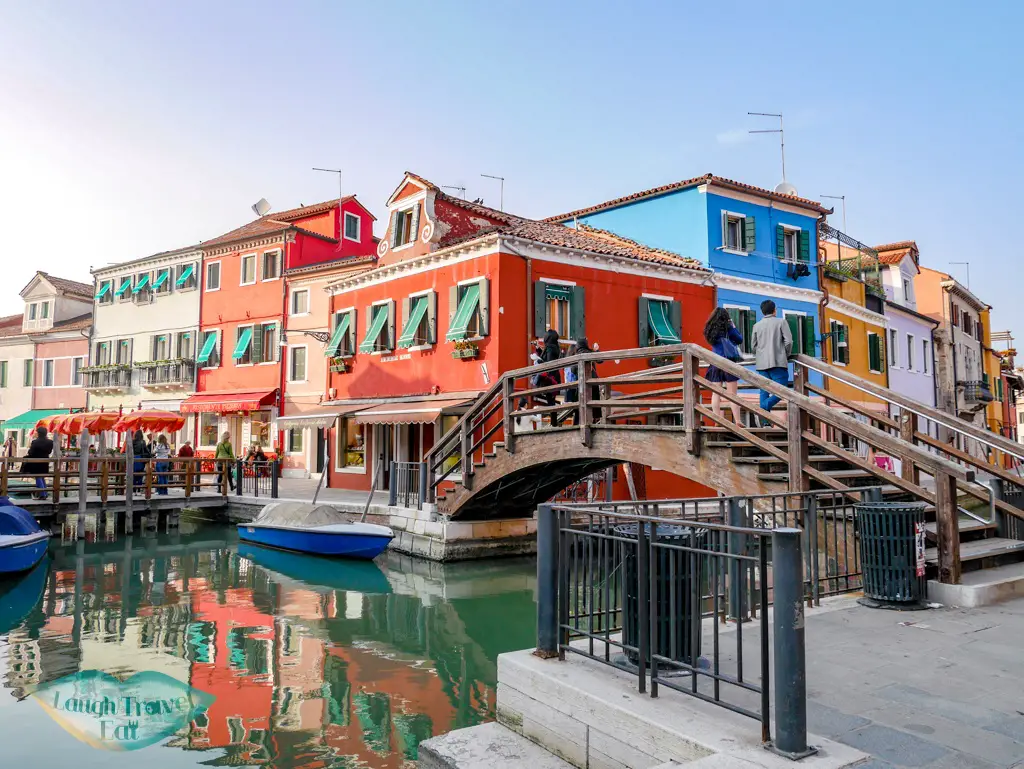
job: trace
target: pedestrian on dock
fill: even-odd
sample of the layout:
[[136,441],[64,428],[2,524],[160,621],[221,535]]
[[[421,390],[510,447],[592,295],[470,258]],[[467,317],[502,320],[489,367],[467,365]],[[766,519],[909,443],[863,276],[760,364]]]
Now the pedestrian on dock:
[[215,449],[215,461],[219,469],[218,474],[218,488],[222,488],[224,474],[226,473],[229,487],[233,492],[234,488],[234,481],[231,468],[235,461],[235,456],[231,442],[231,437],[229,432],[225,431]]
[[[743,342],[743,338],[726,309],[717,307],[709,316],[704,329],[704,337],[714,353],[736,363],[743,359],[739,347]],[[705,378],[709,381],[721,385],[731,396],[737,396],[739,377],[712,365],[708,368]],[[711,412],[720,417],[724,416],[720,397],[718,393],[713,393],[711,400]],[[725,408],[731,411],[733,423],[740,424],[740,407],[735,401],[727,401]]]
[[133,487],[140,488],[144,485],[144,475],[147,460],[152,456],[143,433],[141,430],[136,430],[133,436],[132,445],[133,457]]
[[[195,455],[190,440],[186,440],[177,452],[177,457],[184,459],[192,459]],[[187,469],[187,463],[177,463],[179,469],[184,473]],[[183,473],[178,479],[183,483],[185,482],[185,476]]]
[[[21,472],[35,475],[35,486],[42,491],[33,492],[33,497],[39,499],[47,499],[48,495],[46,491],[46,476],[50,468],[49,462],[22,462]],[[45,427],[37,427],[36,432],[37,437],[33,439],[26,455],[26,459],[48,459],[53,452],[53,441],[49,438]]]
[[160,434],[157,439],[154,445],[153,454],[156,460],[157,482],[158,485],[157,494],[162,495],[168,495],[168,477],[167,473],[169,466],[169,459],[171,455],[171,450],[166,437],[164,434]]
[[[785,387],[790,387],[788,359],[792,349],[792,335],[787,321],[777,316],[775,303],[771,300],[764,300],[760,305],[763,316],[754,326],[752,332],[752,346],[755,359],[755,367],[758,373]],[[760,408],[769,412],[782,398],[762,390],[760,394]],[[763,417],[762,418],[763,426],[770,426]]]
[[15,457],[17,454],[17,443],[15,439],[14,433],[10,433],[5,441],[3,455],[5,457]]

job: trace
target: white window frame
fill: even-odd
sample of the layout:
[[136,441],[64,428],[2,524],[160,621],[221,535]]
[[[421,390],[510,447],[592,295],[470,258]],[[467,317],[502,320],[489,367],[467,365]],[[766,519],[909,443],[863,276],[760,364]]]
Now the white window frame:
[[23,361],[23,387],[35,387],[35,359],[27,359]]
[[[795,263],[799,262],[800,245],[799,238],[802,228],[783,224],[783,254],[779,256],[785,263]],[[791,256],[786,256],[786,244],[790,245]]]
[[926,374],[930,373],[929,362],[930,355],[929,344],[929,339],[922,339],[922,373]]
[[394,210],[393,222],[392,226],[397,227],[398,219],[398,214],[404,214],[409,217],[410,225],[410,236],[409,240],[399,245],[396,238],[396,244],[393,250],[396,252],[413,246],[417,240],[417,233],[412,232],[412,227],[411,223],[413,218],[413,213],[419,201],[407,208],[402,208]]
[[[257,282],[259,275],[259,262],[257,261],[258,253],[252,252],[240,256],[240,286],[246,286],[253,285]],[[245,281],[245,263],[247,259],[252,259],[252,281]]]
[[[287,368],[287,379],[288,383],[304,383],[308,381],[309,353],[307,344],[288,345]],[[303,379],[293,379],[293,372],[294,350],[303,349],[305,358],[304,363]]]
[[[304,432],[305,428],[289,428],[287,432],[285,448],[285,453],[289,455],[304,455],[306,444]],[[301,448],[298,450],[293,450],[292,445],[292,438],[297,432],[301,437]]]
[[34,302],[27,305],[26,312],[26,316],[28,321],[33,321],[37,320],[38,310],[38,304]]
[[[198,271],[200,266],[193,262],[185,262],[175,265],[172,271],[172,278],[174,285],[174,290],[178,292],[196,290],[199,285]],[[194,268],[191,278],[192,285],[177,286],[177,282],[185,271],[190,265]]]
[[153,270],[151,281],[155,281],[163,270],[167,270],[168,276],[164,284],[157,290],[153,290],[152,293],[155,296],[160,296],[172,293],[175,281],[174,274],[174,269],[168,265],[157,268]]
[[903,368],[900,364],[899,347],[899,336],[898,329],[890,328],[888,335],[889,348],[887,356],[890,368]]
[[[260,271],[260,278],[261,282],[271,282],[281,279],[283,269],[282,258],[282,252],[280,248],[274,248],[262,252],[259,265]],[[273,277],[267,278],[265,274],[266,259],[269,254],[273,254],[276,256],[277,274]]]
[[[239,324],[236,328],[235,342],[233,344],[231,352],[232,364],[236,367],[249,367],[254,365],[252,358],[252,351],[255,332],[256,327],[262,324],[249,323],[247,324]],[[234,357],[234,351],[240,337],[240,331],[246,328],[252,329],[252,335],[250,338],[250,344],[248,349],[249,361],[244,363],[238,362]]]
[[911,373],[915,370],[914,366],[913,353],[915,338],[914,334],[906,334],[907,350],[907,355],[906,370]]
[[218,368],[222,365],[222,329],[203,329],[200,333],[204,335],[201,340],[203,344],[197,344],[196,351],[197,358],[200,352],[205,343],[205,334],[212,333],[216,335],[217,340],[214,346],[213,353],[216,357],[216,362],[213,366],[208,362],[200,365],[201,370],[210,370]]
[[[308,316],[310,313],[310,292],[308,288],[293,288],[290,295],[289,304],[289,317],[297,317]],[[305,294],[306,298],[306,309],[302,312],[295,312],[295,303],[296,297],[301,294]]]
[[[342,235],[343,239],[355,242],[361,242],[361,217],[348,211],[343,212],[342,227]],[[346,224],[350,218],[356,221],[356,234],[354,238],[349,236],[348,237]]]
[[83,377],[81,369],[85,364],[85,358],[82,356],[76,356],[72,358],[71,379],[71,386],[82,386]]
[[[203,280],[204,291],[208,293],[221,290],[222,281],[222,266],[221,261],[215,261],[213,262],[207,262],[204,266],[204,282]],[[216,267],[217,281],[217,285],[214,289],[210,287],[210,279],[211,269]]]
[[280,348],[281,332],[282,325],[275,321],[262,321],[254,324],[254,339],[257,328],[261,335],[261,355],[265,358],[267,347],[264,343],[263,333],[266,326],[275,326],[275,333],[274,344],[269,347],[275,350],[271,360],[261,360],[256,365],[274,365],[279,362],[277,350]]
[[[844,337],[837,337],[836,342],[836,353],[839,358],[845,357],[849,357],[850,345],[850,337],[851,325],[835,320],[837,327],[842,327],[845,331]],[[832,365],[841,367],[845,367],[849,364],[840,360],[833,360]],[[847,354],[844,357],[841,353],[841,348],[845,348]]]
[[[397,354],[398,351],[394,347],[389,350],[374,350],[367,354],[376,356]],[[375,308],[384,305],[390,306],[395,300],[389,297],[389,298],[378,300],[371,303],[370,307]],[[373,314],[377,311],[372,308],[370,316],[367,320],[367,330],[372,322]],[[381,328],[381,334],[388,332],[388,324]],[[397,339],[391,340],[392,344],[397,345]],[[358,353],[358,347],[361,343],[356,341],[356,349]],[[377,341],[375,344],[379,344],[379,335]],[[397,328],[396,330],[396,338],[397,336]]]
[[114,300],[114,291],[116,290],[117,286],[114,279],[101,279],[99,282],[101,289],[104,284],[108,284],[109,288],[102,298],[97,300],[97,304],[104,305],[112,304]]
[[[219,436],[221,432],[219,416],[215,413],[211,412],[202,412],[197,420],[196,427],[197,434],[196,439],[196,447],[204,449],[211,448],[215,448],[219,440]],[[204,413],[213,415],[217,424],[217,428],[214,435],[214,442],[210,444],[203,443],[203,415]]]
[[903,293],[903,299],[908,303],[912,301],[912,283],[911,279],[901,273]]
[[[723,211],[722,251],[733,254],[740,255],[749,255],[745,248],[745,238],[744,236],[746,215],[728,211]],[[738,227],[737,238],[737,245],[734,247],[729,245],[728,240],[728,233],[729,225],[735,221]]]
[[363,432],[364,445],[364,464],[361,466],[349,466],[340,464],[341,452],[340,445],[340,438],[343,433],[342,427],[349,419],[345,417],[341,417],[335,422],[334,457],[334,472],[339,473],[356,474],[365,475],[367,472],[367,466],[371,458],[370,453],[367,449],[367,441],[372,432],[369,425],[363,424],[359,425]]
[[[54,387],[55,385],[56,364],[55,359],[52,358],[48,359],[42,359],[42,374],[40,387]],[[49,382],[47,382],[47,375],[49,369]]]
[[46,320],[50,319],[50,311],[49,313],[50,301],[45,301],[40,303],[40,320]]

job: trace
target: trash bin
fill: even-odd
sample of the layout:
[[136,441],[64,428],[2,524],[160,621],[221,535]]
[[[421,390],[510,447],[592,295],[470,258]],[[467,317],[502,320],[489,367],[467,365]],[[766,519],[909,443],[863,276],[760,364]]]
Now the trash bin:
[[922,606],[926,596],[925,559],[925,502],[870,502],[855,505],[859,534],[864,603],[871,606],[889,608],[913,608]]
[[[662,548],[650,548],[651,563],[657,560],[657,581],[654,587],[653,605],[656,611],[656,623],[651,643],[654,654],[693,666],[699,658],[701,645],[700,629],[694,634],[690,625],[694,614],[700,615],[705,555],[691,551]],[[639,647],[640,612],[637,568],[638,548],[627,546],[623,563],[623,643],[628,646]],[[686,526],[664,524],[657,527],[657,542],[700,548],[706,539],[707,531],[703,529],[694,530]],[[627,524],[615,527],[617,536],[637,540],[640,524]],[[628,650],[625,655],[635,666],[639,661],[639,654]],[[651,524],[644,524],[646,533],[650,536]],[[639,577],[649,580],[649,573]]]

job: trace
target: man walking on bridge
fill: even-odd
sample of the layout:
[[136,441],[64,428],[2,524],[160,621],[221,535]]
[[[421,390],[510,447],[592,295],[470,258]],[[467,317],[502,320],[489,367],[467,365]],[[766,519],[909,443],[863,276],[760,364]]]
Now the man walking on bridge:
[[[776,304],[771,300],[764,300],[760,306],[764,317],[754,325],[752,332],[752,346],[755,359],[755,367],[758,373],[780,384],[789,387],[788,357],[792,349],[792,335],[787,322],[776,315]],[[777,396],[762,390],[760,394],[760,408],[769,412],[781,399]]]

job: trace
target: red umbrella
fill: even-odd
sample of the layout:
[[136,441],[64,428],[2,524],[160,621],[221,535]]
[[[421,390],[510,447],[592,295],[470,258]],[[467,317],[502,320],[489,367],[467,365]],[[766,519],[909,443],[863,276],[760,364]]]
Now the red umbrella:
[[111,429],[120,432],[133,432],[137,430],[164,432],[173,432],[181,429],[184,425],[186,418],[180,414],[167,411],[152,409],[144,409],[122,414]]
[[58,415],[52,419],[52,425],[50,429],[61,434],[76,435],[87,429],[94,434],[112,429],[114,425],[118,420],[118,414],[114,412],[79,412],[75,413]]

